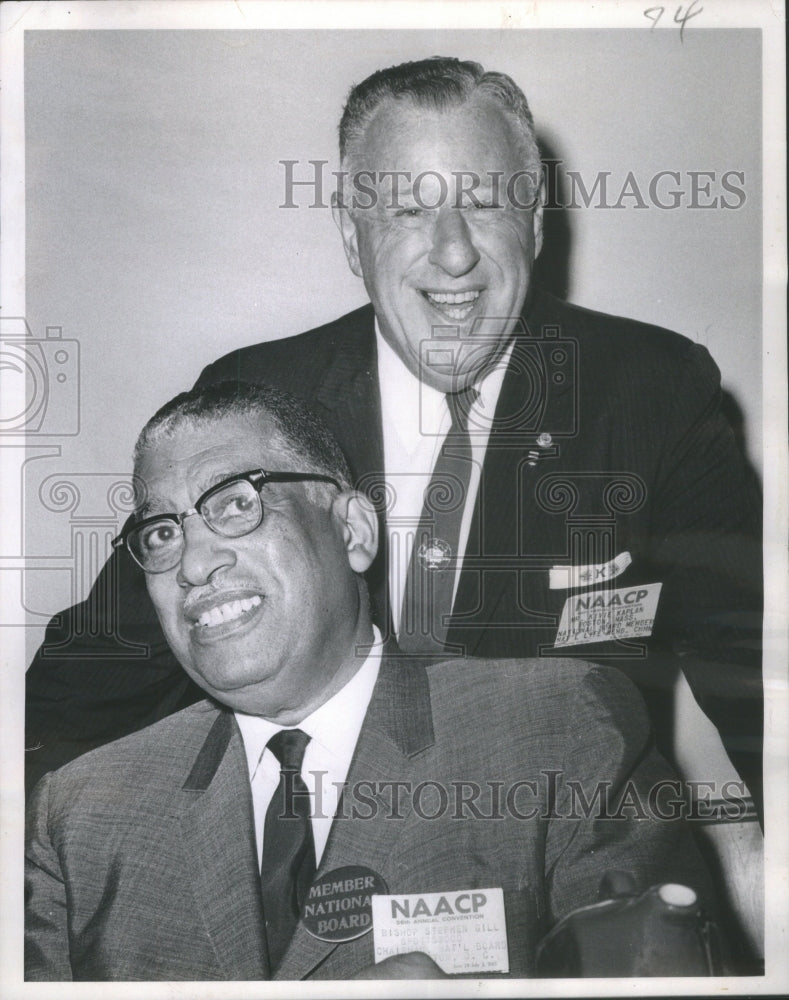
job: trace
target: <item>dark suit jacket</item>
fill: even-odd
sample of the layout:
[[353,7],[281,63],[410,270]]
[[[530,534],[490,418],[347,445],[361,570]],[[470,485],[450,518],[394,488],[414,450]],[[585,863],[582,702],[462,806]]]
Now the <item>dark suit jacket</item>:
[[[568,591],[548,588],[551,566],[599,564],[629,551],[632,565],[612,583],[619,588],[660,581],[663,585],[652,638],[615,643],[597,643],[556,651],[618,666],[629,673],[645,694],[664,749],[669,746],[671,687],[680,662],[701,705],[718,726],[730,755],[759,799],[762,695],[759,647],[761,623],[761,541],[759,490],[719,409],[719,373],[705,348],[669,331],[583,310],[538,292],[529,305],[502,389],[477,501],[477,516],[458,589],[447,644],[467,655],[491,657],[550,655]],[[168,652],[148,599],[141,573],[124,557],[112,557],[86,603],[54,619],[28,675],[28,745],[42,747],[28,755],[32,779],[84,750],[152,722],[200,696]],[[367,306],[315,331],[231,352],[202,372],[200,383],[231,379],[275,383],[301,396],[325,419],[343,446],[358,484],[382,499],[383,451],[372,307]],[[387,628],[384,545],[368,576],[383,631]],[[539,447],[538,436],[551,434],[549,447]]]
[[[649,792],[668,772],[648,742],[646,716],[635,690],[618,672],[573,661],[454,661],[428,667],[402,660],[384,661],[352,761],[340,819],[335,818],[318,875],[349,865],[363,865],[380,874],[393,894],[500,887],[504,890],[511,976],[533,975],[535,943],[569,910],[596,901],[601,876],[611,868],[632,872],[639,890],[666,881],[690,884],[709,905],[709,885],[683,821],[658,820],[649,807]],[[44,779],[30,802],[27,856],[26,977],[35,980],[238,980],[267,978],[268,970],[247,765],[240,734],[230,712],[205,700],[148,729],[86,755]],[[275,979],[346,979],[373,961],[372,935],[335,945],[315,939],[300,923]],[[591,802],[598,782],[611,782],[610,815],[621,795],[644,809],[642,819],[599,818],[597,806],[587,814],[569,798],[573,779]],[[453,782],[474,782],[485,790],[489,781],[501,782],[501,819],[474,818],[453,794]],[[447,805],[411,794],[423,782],[440,782],[447,793]],[[350,818],[354,786],[365,783],[364,819]],[[515,796],[512,810],[505,806],[510,788],[523,781],[535,782],[536,795]],[[386,783],[407,782],[395,811]],[[488,815],[491,806],[478,799],[479,811]]]

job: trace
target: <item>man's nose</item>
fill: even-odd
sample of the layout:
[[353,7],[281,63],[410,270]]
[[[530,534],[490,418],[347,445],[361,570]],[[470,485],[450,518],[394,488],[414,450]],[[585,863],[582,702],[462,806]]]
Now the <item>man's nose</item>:
[[430,263],[439,267],[453,277],[459,277],[471,270],[481,258],[474,244],[469,227],[462,210],[444,204],[438,211],[433,234],[433,244],[428,258]]
[[232,567],[236,562],[236,554],[233,545],[234,539],[221,536],[211,531],[199,515],[186,518],[182,526],[184,534],[182,558],[178,569],[178,582],[184,586],[198,586],[205,585],[217,571]]

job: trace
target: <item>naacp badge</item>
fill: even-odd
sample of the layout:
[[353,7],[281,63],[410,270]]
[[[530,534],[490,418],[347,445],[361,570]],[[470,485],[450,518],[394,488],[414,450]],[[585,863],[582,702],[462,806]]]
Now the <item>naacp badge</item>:
[[371,896],[388,893],[388,888],[383,878],[373,870],[364,866],[346,866],[327,873],[314,881],[308,892],[301,919],[307,931],[314,937],[327,942],[344,942],[351,941],[369,932],[373,926]]

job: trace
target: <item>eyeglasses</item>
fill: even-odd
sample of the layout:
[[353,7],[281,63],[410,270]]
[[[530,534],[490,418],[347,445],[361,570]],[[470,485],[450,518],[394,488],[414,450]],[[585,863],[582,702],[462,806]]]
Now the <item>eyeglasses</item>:
[[202,494],[193,507],[179,514],[167,513],[149,517],[127,526],[112,542],[113,550],[125,546],[134,561],[148,574],[160,574],[173,568],[180,562],[184,547],[183,523],[187,517],[197,514],[211,531],[223,537],[236,538],[247,535],[260,526],[264,518],[264,506],[260,493],[265,484],[273,482],[325,482],[341,489],[340,483],[334,478],[326,475],[294,472],[272,472],[259,469],[235,475],[215,485]]

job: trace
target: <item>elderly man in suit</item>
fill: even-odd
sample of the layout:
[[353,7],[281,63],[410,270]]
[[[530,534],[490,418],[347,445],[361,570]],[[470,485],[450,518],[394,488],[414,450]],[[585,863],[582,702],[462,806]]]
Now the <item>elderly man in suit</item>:
[[[378,626],[412,652],[496,657],[576,654],[624,669],[639,684],[668,751],[673,682],[681,669],[755,797],[760,801],[762,692],[759,647],[761,623],[760,506],[758,487],[720,410],[720,376],[706,349],[674,333],[569,306],[535,287],[532,267],[541,248],[543,212],[539,154],[527,101],[512,79],[469,62],[439,58],[383,69],[352,89],[339,127],[343,175],[334,210],[351,269],[364,280],[372,304],[306,334],[235,351],[204,370],[199,385],[234,377],[275,383],[311,401],[335,433],[350,462],[354,483],[376,500],[384,543],[367,574]],[[28,763],[31,782],[50,767],[195,701],[202,694],[177,664],[162,636],[138,568],[112,557],[86,603],[55,617],[28,675]],[[425,495],[442,497],[439,472],[456,487],[455,516],[432,538]],[[463,434],[444,463],[444,440],[460,426]],[[429,562],[435,587],[418,578]]]
[[165,636],[180,664],[208,697],[145,730],[91,752],[41,780],[30,802],[27,856],[27,977],[31,980],[219,980],[437,976],[445,973],[431,944],[412,923],[408,946],[375,967],[369,898],[345,894],[357,918],[349,934],[315,921],[312,912],[346,884],[379,896],[436,893],[457,901],[459,912],[501,890],[506,921],[488,941],[499,973],[533,975],[536,943],[567,911],[595,901],[603,874],[626,869],[640,891],[658,882],[684,883],[706,898],[707,881],[684,824],[659,799],[668,771],[649,743],[646,717],[635,689],[618,671],[566,659],[443,662],[383,651],[372,620],[364,574],[375,557],[378,519],[366,498],[350,487],[351,473],[330,434],[290,395],[232,382],[178,396],[149,422],[138,441],[135,466],[142,488],[137,513],[117,542],[142,568]]

